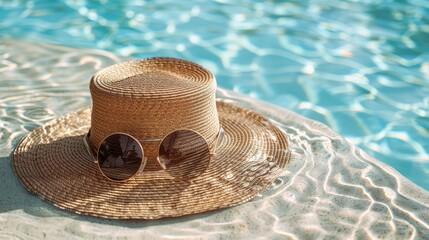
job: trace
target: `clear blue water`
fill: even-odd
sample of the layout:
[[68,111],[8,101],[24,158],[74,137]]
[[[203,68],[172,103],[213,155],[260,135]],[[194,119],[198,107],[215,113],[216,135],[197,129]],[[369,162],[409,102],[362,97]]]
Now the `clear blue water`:
[[157,56],[165,56],[182,58],[199,63],[210,69],[216,75],[219,86],[250,95],[325,123],[346,138],[380,160],[392,166],[403,175],[429,191],[429,0],[391,1],[386,0],[370,1],[232,1],[222,0],[210,2],[200,1],[158,1],[139,3],[135,1],[70,1],[0,1],[0,39],[18,39],[35,42],[46,42],[82,48],[102,49],[127,58],[143,58]]

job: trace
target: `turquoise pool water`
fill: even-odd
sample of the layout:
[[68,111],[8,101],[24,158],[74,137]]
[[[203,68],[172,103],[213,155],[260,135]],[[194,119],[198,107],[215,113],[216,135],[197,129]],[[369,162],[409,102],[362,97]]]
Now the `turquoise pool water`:
[[213,71],[220,86],[237,91],[291,110],[305,116],[325,123],[346,138],[380,160],[390,165],[420,186],[429,191],[429,1],[297,1],[288,2],[274,1],[162,1],[139,3],[135,1],[0,1],[0,39],[23,39],[27,41],[54,43],[76,47],[107,50],[123,57],[138,58],[165,56],[182,58],[199,63]]

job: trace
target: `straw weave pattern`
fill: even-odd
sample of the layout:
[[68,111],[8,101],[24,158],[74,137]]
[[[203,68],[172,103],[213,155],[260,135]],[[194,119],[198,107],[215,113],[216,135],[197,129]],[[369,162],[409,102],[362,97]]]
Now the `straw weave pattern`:
[[111,182],[101,174],[84,147],[83,136],[90,127],[90,108],[86,108],[57,119],[29,133],[19,144],[15,150],[13,165],[15,173],[27,189],[60,208],[70,210],[80,214],[117,219],[154,219],[166,217],[174,217],[198,213],[240,204],[253,198],[272,182],[291,159],[286,138],[282,132],[260,115],[226,103],[218,103],[219,118],[225,130],[224,139],[209,167],[201,176],[190,182],[183,182],[172,179],[164,170],[145,172],[124,183]]
[[[100,72],[91,81],[91,92],[93,99],[93,107],[85,108],[56,119],[32,131],[23,138],[16,148],[13,155],[13,167],[15,174],[26,189],[58,207],[81,214],[116,219],[156,219],[166,217],[175,217],[203,212],[236,205],[252,199],[274,180],[290,160],[287,138],[282,131],[264,117],[252,111],[224,102],[215,100],[215,84],[213,76],[207,71],[197,65],[174,59],[153,59],[140,62],[124,63],[120,68],[116,65]],[[166,172],[152,165],[151,171],[146,171],[125,182],[113,182],[104,177],[84,147],[83,136],[92,128],[91,141],[95,144],[101,141],[104,135],[117,131],[127,132],[138,137],[158,138],[175,128],[188,128],[196,130],[209,139],[215,136],[221,123],[225,131],[223,140],[206,171],[199,177],[190,181],[181,181],[173,178]],[[143,143],[145,154],[151,146]]]
[[[216,84],[213,75],[199,65],[181,60],[168,58],[153,58],[140,61],[131,61],[109,67],[97,73],[91,80],[90,87],[93,103],[93,110],[91,120],[91,134],[90,141],[93,146],[99,146],[104,138],[115,132],[127,133],[138,139],[151,138],[157,138],[161,139],[170,132],[179,129],[191,129],[198,132],[208,141],[212,141],[219,129],[218,115],[216,110],[215,97]],[[161,168],[156,159],[158,152],[158,143],[141,142],[144,149],[145,155],[148,159],[146,170],[157,170]]]

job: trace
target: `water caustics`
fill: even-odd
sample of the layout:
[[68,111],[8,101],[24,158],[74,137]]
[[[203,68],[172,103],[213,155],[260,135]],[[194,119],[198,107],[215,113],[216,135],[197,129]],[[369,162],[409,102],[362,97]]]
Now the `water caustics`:
[[[210,69],[216,75],[219,86],[249,95],[272,103],[324,123],[378,159],[388,164],[420,186],[429,191],[429,41],[429,3],[423,0],[391,1],[264,1],[155,1],[151,2],[131,1],[65,1],[13,1],[2,2],[0,9],[0,37],[15,39],[28,39],[33,42],[49,42],[92,49],[103,49],[126,58],[141,58],[157,56],[179,57],[199,63]],[[6,58],[2,64],[11,68]]]
[[[292,158],[291,162],[270,187],[254,200],[239,206],[183,218],[148,221],[115,221],[82,216],[60,210],[30,194],[20,185],[11,170],[10,151],[25,133],[55,117],[91,104],[88,87],[89,79],[96,70],[121,60],[106,52],[70,48],[16,41],[12,42],[3,41],[0,46],[9,57],[3,58],[11,67],[0,67],[1,105],[1,137],[0,179],[1,185],[0,206],[0,238],[56,238],[60,235],[64,238],[79,236],[85,238],[133,237],[137,238],[168,237],[216,239],[220,237],[241,239],[259,235],[271,238],[373,238],[420,238],[429,235],[429,193],[411,182],[386,165],[376,160],[347,141],[325,125],[305,118],[286,110],[274,107],[242,95],[223,89],[218,89],[217,96],[221,99],[253,109],[271,118],[288,136],[291,144]],[[35,65],[40,70],[32,70]],[[24,54],[31,50],[32,55]],[[46,73],[51,76],[46,80]],[[26,84],[33,84],[33,89]]]
[[[206,238],[242,238],[259,235],[275,238],[400,238],[421,238],[429,235],[429,194],[350,143],[354,143],[425,189],[429,190],[429,41],[429,4],[421,0],[395,1],[304,1],[283,3],[274,1],[159,1],[138,3],[134,1],[23,1],[15,0],[1,3],[0,10],[0,176],[1,187],[0,208],[0,238],[16,237],[29,238],[80,236],[86,238],[112,236]],[[261,99],[324,123],[338,133],[341,137],[324,125],[305,119],[286,110],[273,108],[232,92],[220,90],[217,96],[266,114],[278,123],[291,139],[293,157],[291,163],[271,187],[258,198],[241,206],[185,218],[146,222],[116,222],[78,216],[60,210],[28,194],[18,183],[11,170],[10,151],[25,133],[56,117],[90,104],[88,81],[95,71],[120,60],[124,58],[140,58],[156,56],[178,57],[194,61],[210,69],[216,76],[219,86]],[[61,47],[38,42],[48,42],[83,48],[108,50],[102,51]]]

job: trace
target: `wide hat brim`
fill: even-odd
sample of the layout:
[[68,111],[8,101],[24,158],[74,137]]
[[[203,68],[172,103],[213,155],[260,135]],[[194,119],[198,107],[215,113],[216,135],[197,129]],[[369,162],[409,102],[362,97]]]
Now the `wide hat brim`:
[[278,175],[290,160],[287,138],[284,133],[266,118],[254,112],[229,103],[218,101],[217,106],[220,121],[225,131],[225,136],[207,170],[198,178],[188,182],[175,180],[163,170],[155,171],[145,171],[126,182],[114,182],[107,179],[102,175],[85,148],[83,138],[90,128],[91,107],[88,107],[58,118],[32,131],[23,138],[13,153],[13,168],[16,175],[26,189],[58,207],[81,214],[114,219],[156,219],[166,217],[175,217],[204,212],[236,205],[252,199],[265,189]]

